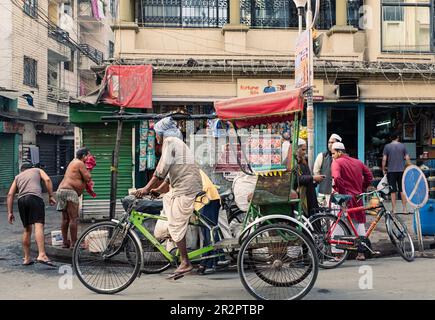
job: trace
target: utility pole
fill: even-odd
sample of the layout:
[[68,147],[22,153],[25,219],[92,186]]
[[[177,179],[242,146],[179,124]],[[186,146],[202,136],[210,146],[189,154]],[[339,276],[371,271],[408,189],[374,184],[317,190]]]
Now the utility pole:
[[[310,38],[309,45],[309,81],[308,88],[306,92],[307,100],[307,130],[308,140],[307,144],[308,148],[308,159],[310,168],[314,167],[313,166],[314,160],[314,119],[313,96],[314,77],[313,40],[314,39]],[[303,13],[305,6],[307,7],[306,14],[306,30],[312,30],[315,23],[315,20],[313,23],[313,12],[311,8],[311,0],[293,0],[295,4],[298,9],[299,23],[299,35],[303,34],[302,33],[302,25]],[[318,12],[320,3],[320,0],[316,0],[316,17],[318,16]]]

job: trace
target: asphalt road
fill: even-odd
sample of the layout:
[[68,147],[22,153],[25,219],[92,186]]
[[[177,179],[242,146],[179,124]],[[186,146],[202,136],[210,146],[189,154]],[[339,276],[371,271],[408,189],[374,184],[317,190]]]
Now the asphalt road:
[[[104,300],[110,299],[199,300],[228,300],[253,299],[243,287],[236,271],[227,271],[205,276],[190,275],[176,281],[165,280],[170,270],[162,274],[141,276],[128,288],[124,291],[115,295],[99,295],[90,291],[82,285],[76,277],[72,275],[70,265],[61,265],[55,269],[38,264],[30,266],[21,266],[22,255],[20,242],[22,227],[18,215],[15,225],[8,225],[7,220],[5,206],[0,205],[0,299],[80,299],[91,300],[95,299]],[[349,300],[372,299],[435,299],[435,260],[423,258],[418,258],[412,263],[405,262],[400,256],[368,260],[364,262],[348,261],[342,266],[333,270],[321,270],[314,287],[305,299],[319,300],[342,299]],[[51,208],[47,210],[47,227],[51,229],[58,229],[60,222],[59,214]]]

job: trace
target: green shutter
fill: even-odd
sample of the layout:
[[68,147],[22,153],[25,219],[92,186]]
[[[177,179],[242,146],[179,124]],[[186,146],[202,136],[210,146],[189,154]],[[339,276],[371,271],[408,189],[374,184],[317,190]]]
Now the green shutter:
[[15,134],[8,134],[0,133],[0,189],[8,189],[10,186],[14,178],[16,169],[15,160],[16,151],[15,150]]
[[[97,195],[96,200],[110,199],[111,175],[112,151],[113,153],[116,137],[116,133],[117,129],[116,124],[109,124],[106,126],[102,124],[95,124],[82,127],[83,131],[83,145],[89,148],[92,154],[95,156],[97,165],[92,172],[92,179],[95,183],[94,190]],[[117,198],[121,198],[128,194],[128,188],[132,188],[133,183],[132,178],[133,163],[132,158],[132,128],[131,124],[124,124],[121,142],[118,177]],[[85,192],[84,195],[84,200],[94,199]]]

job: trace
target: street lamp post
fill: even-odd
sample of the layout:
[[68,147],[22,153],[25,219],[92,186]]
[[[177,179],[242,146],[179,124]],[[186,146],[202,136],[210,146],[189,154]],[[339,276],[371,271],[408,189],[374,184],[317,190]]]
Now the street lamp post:
[[[313,56],[313,44],[312,39],[310,39],[309,46],[309,55],[310,59],[309,64],[309,69],[310,77],[309,88],[307,91],[307,120],[308,156],[309,166],[312,168],[314,160],[314,119],[313,96],[314,65]],[[315,17],[313,22],[313,14],[311,8],[311,1],[305,0],[293,0],[295,4],[298,9],[299,23],[299,36],[302,32],[302,21],[303,11],[306,5],[307,6],[306,17],[306,30],[309,30],[313,28],[316,19],[318,15],[320,0],[316,0],[316,11]]]

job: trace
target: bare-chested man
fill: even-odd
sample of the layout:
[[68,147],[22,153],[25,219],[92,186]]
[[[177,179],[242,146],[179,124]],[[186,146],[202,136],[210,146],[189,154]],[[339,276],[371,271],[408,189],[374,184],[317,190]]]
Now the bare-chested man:
[[[86,186],[86,183],[91,180],[91,175],[85,166],[85,162],[90,154],[89,149],[85,148],[80,148],[76,153],[76,158],[69,164],[64,176],[64,178],[60,184],[56,194],[58,203],[57,208],[58,211],[62,211],[62,223],[61,228],[63,239],[63,248],[73,248],[77,238],[77,224],[79,204],[79,198]],[[68,240],[68,228],[70,231],[71,240]]]

